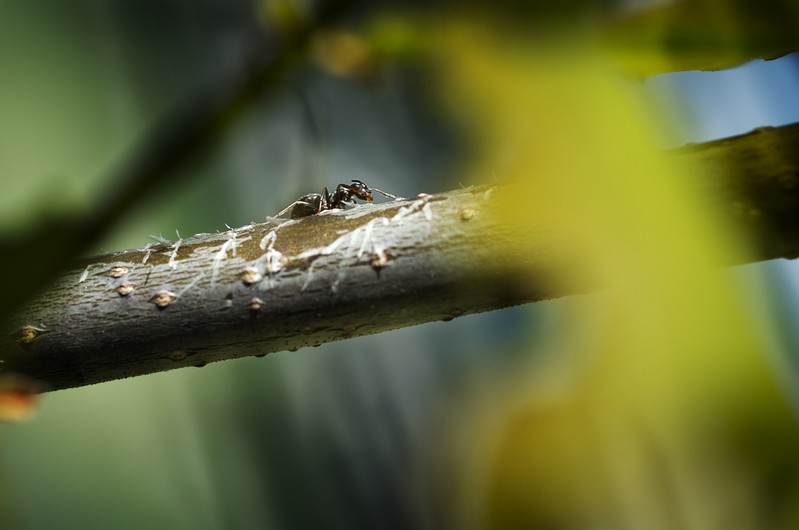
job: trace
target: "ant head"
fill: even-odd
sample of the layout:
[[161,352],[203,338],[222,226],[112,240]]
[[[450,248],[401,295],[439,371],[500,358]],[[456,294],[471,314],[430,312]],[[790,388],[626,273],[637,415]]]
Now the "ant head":
[[363,182],[359,180],[353,179],[352,183],[349,187],[350,192],[357,197],[362,200],[369,202],[373,200],[372,190]]

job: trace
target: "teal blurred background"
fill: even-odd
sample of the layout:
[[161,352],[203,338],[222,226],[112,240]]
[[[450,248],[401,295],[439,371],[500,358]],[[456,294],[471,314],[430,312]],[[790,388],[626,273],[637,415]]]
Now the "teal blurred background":
[[[462,406],[491,393],[530,359],[529,343],[546,344],[569,332],[570,298],[329,344],[321,347],[170,372],[45,395],[37,419],[25,424],[0,424],[0,528],[40,529],[131,528],[446,528],[454,525],[451,459],[448,428]],[[95,208],[140,141],[172,106],[239,67],[243,57],[268,31],[260,5],[249,1],[5,1],[0,5],[0,235],[7,238],[36,226],[42,219],[81,216]],[[368,79],[335,75],[308,61],[287,72],[277,88],[256,101],[204,152],[124,215],[88,252],[92,254],[145,245],[150,234],[171,238],[243,225],[273,214],[299,196],[355,177],[401,197],[456,188],[469,141],[435,104],[425,69],[387,61]],[[799,71],[795,57],[756,63],[725,72],[668,74],[630,85],[644,97],[682,110],[664,113],[671,146],[746,132],[754,127],[799,121]],[[743,267],[730,274],[767,279],[775,314],[793,314],[799,290],[796,264],[776,262]],[[775,326],[774,370],[788,400],[796,387],[783,363],[797,344],[792,325]]]

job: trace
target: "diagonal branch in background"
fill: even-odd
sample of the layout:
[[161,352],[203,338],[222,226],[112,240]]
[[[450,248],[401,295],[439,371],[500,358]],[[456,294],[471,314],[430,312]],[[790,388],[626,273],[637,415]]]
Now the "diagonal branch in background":
[[[27,375],[56,390],[227,359],[298,348],[584,291],[596,286],[558,286],[546,284],[546,271],[559,267],[547,231],[532,234],[500,223],[492,214],[504,189],[477,187],[414,199],[328,212],[296,220],[272,220],[217,234],[202,234],[187,239],[99,257],[80,263],[12,318],[0,344],[4,370]],[[715,198],[733,226],[755,235],[756,259],[798,256],[799,246],[799,124],[678,149],[671,154],[678,164],[716,168],[700,186]]]
[[283,85],[281,77],[304,58],[307,45],[316,30],[357,7],[359,3],[352,0],[327,0],[315,3],[315,11],[306,19],[296,19],[289,28],[273,28],[270,34],[262,36],[248,48],[235,68],[229,68],[215,76],[209,85],[196,90],[163,116],[159,120],[108,181],[110,185],[96,209],[82,218],[56,218],[42,223],[26,233],[10,238],[0,238],[0,254],[6,258],[0,266],[3,277],[14,277],[17,281],[0,289],[4,303],[0,308],[0,321],[45,284],[41,279],[53,277],[61,269],[61,264],[81,254],[97,242],[117,220],[156,188],[181,175],[180,169],[208,149],[253,102],[265,96],[269,90]]

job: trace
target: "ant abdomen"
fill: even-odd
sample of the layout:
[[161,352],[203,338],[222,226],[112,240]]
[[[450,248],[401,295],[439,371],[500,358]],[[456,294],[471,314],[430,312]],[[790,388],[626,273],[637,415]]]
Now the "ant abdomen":
[[301,197],[290,206],[290,219],[299,218],[313,215],[319,212],[322,199],[322,195],[315,193],[308,194]]

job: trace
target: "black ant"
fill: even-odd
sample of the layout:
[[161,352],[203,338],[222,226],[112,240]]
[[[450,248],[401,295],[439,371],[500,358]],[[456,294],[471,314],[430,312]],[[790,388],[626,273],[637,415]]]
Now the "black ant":
[[355,198],[372,203],[374,191],[386,197],[397,200],[400,198],[375,188],[370,188],[362,181],[353,179],[351,184],[339,183],[332,195],[325,186],[321,194],[315,193],[304,195],[275,216],[280,217],[289,211],[289,218],[299,218],[317,214],[323,211],[337,209],[345,209],[348,203],[356,204]]

